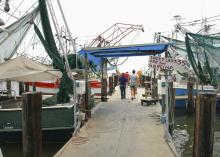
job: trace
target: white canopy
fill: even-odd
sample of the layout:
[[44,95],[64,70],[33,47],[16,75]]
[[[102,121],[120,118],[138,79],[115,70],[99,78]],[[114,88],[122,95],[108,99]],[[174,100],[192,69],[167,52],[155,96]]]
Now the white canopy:
[[52,80],[63,77],[62,76],[62,74],[60,71],[52,69],[49,67],[42,64],[37,63],[30,59],[29,59],[22,57],[17,57],[19,58],[12,59],[0,64],[0,79],[7,79],[22,82],[34,82],[41,81]]

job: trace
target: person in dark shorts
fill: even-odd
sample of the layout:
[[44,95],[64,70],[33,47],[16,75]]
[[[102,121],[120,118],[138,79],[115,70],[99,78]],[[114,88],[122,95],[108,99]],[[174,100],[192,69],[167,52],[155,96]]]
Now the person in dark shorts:
[[125,72],[124,74],[123,72],[119,79],[119,83],[121,95],[121,99],[126,99],[126,88],[127,80],[125,76]]

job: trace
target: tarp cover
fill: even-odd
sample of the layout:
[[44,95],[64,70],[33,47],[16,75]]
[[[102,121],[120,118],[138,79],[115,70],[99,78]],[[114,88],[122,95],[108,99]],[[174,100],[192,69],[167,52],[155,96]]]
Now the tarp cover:
[[22,57],[17,57],[19,58],[12,59],[0,64],[0,79],[7,79],[22,82],[33,82],[40,81],[53,80],[62,77],[62,73],[56,70],[54,70],[47,66],[37,63],[32,60]]
[[34,20],[37,16],[39,12],[39,8],[38,7],[33,10],[33,11],[19,19],[15,22],[5,28],[4,27],[4,31],[0,30],[0,63],[4,62],[5,59],[9,59],[16,53],[18,48],[27,34],[29,30],[32,25],[32,22],[29,21],[34,21]]
[[167,50],[169,44],[166,43],[162,44],[147,44],[131,45],[112,47],[94,48],[86,48],[79,51],[79,52],[81,55],[85,55],[86,52],[87,54],[88,59],[94,63],[96,65],[100,65],[101,63],[101,58],[116,57],[122,57],[139,56],[154,55],[162,53]]

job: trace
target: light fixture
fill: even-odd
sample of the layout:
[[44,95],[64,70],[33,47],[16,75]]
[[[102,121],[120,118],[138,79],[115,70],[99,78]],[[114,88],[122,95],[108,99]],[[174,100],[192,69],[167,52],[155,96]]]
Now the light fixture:
[[7,12],[11,11],[10,10],[9,4],[9,0],[6,0],[5,3],[4,10]]

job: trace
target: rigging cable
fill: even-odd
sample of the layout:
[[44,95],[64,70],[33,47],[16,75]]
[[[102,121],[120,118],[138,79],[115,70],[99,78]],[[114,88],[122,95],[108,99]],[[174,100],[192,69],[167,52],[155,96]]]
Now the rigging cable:
[[9,16],[9,17],[6,21],[5,23],[7,23],[11,18],[11,17],[15,16],[14,15],[15,13],[21,5],[22,3],[23,5],[24,0],[22,0],[16,8],[15,6],[15,9],[11,15],[13,15],[13,16]]
[[[205,20],[203,19],[198,19],[200,20],[195,20],[186,22],[178,23],[182,25],[183,24],[187,24],[197,22]],[[206,18],[204,19],[209,19],[219,17],[220,15],[215,15],[217,16],[214,16]]]
[[123,64],[127,61],[128,57],[126,58],[122,61],[122,62],[118,64],[117,62],[117,64],[113,64],[107,60],[108,63],[113,66],[119,66]]
[[[197,25],[205,22],[196,22],[197,23],[184,24],[182,24],[180,23],[181,26],[192,26]],[[207,20],[206,22],[210,22],[219,21],[220,19],[218,18],[219,19]]]
[[[119,66],[123,64],[127,61],[128,57],[126,57],[125,60],[118,64],[119,60],[117,57],[117,62],[116,60],[115,64],[112,64],[108,59],[108,63],[113,66]],[[140,33],[139,30],[131,41],[130,44],[133,43],[133,42],[135,39]]]
[[0,8],[0,12],[1,10],[3,14],[4,13],[8,14],[8,15],[13,17],[18,20],[20,18],[18,18],[13,15],[9,13],[4,11],[4,10]]
[[139,31],[135,34],[134,39],[133,37],[130,43],[131,45],[139,34],[140,36],[140,31]]
[[96,71],[94,68],[95,67],[90,67],[91,71],[96,75],[99,77],[101,76],[101,74],[97,72]]
[[[54,21],[55,21],[54,25],[58,25],[56,26],[58,30],[57,37],[58,35],[58,42],[59,40],[62,42],[58,45],[62,46],[61,43],[64,44],[62,43],[64,43],[64,39],[62,38],[62,34],[60,33],[62,33],[60,29],[60,25],[59,27],[58,22],[54,9],[54,8],[52,4],[52,1],[50,0],[46,1],[48,2],[48,5],[50,5],[51,10],[50,14],[52,14],[50,15],[54,17]],[[65,53],[65,51],[63,51],[64,49],[62,51],[62,49],[61,47],[62,52],[63,52],[63,56]]]
[[25,14],[23,16],[29,12],[33,7],[34,9],[34,6],[39,2],[37,1],[26,10],[28,11],[25,11]]
[[23,16],[25,16],[28,12],[29,14],[29,12],[33,7],[34,9],[34,6],[39,2],[37,1],[29,7],[25,12]]

